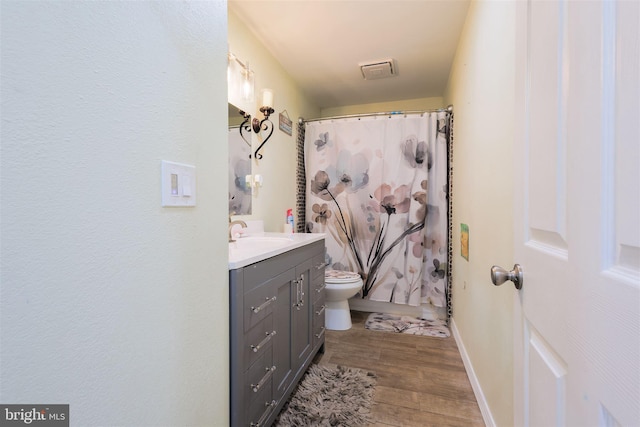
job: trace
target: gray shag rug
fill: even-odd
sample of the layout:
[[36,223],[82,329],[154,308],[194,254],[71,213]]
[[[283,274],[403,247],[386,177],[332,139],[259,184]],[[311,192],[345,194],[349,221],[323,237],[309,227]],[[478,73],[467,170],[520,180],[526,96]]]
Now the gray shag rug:
[[278,427],[295,426],[342,426],[346,427],[365,426],[371,423],[370,412],[376,381],[375,374],[357,369],[340,366],[329,366],[312,364],[275,421],[273,425]]
[[365,328],[372,330],[393,332],[418,335],[446,338],[450,336],[450,332],[444,320],[430,320],[419,318],[382,313],[371,313],[365,323]]

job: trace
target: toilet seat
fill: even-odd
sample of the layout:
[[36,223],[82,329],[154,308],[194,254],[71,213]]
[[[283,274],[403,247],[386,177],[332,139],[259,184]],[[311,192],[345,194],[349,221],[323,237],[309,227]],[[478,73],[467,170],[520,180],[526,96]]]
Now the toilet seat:
[[325,270],[325,283],[334,284],[339,284],[354,283],[359,281],[362,279],[358,273],[348,271],[330,270]]

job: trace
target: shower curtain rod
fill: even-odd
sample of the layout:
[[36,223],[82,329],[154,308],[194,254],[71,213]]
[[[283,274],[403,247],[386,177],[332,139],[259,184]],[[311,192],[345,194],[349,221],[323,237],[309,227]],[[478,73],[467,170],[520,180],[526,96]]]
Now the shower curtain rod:
[[446,112],[453,113],[453,105],[450,105],[445,108],[425,110],[392,111],[390,112],[365,113],[349,115],[345,115],[325,117],[318,118],[306,120],[304,118],[300,117],[298,121],[301,124],[316,121],[339,119],[364,117],[379,116],[405,115],[410,114],[419,114],[435,112]]

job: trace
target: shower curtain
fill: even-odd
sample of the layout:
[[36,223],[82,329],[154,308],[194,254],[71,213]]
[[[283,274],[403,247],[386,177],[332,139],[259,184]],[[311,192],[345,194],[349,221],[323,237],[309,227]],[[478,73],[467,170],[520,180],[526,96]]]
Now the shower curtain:
[[306,232],[326,232],[327,262],[330,269],[357,271],[364,278],[360,296],[366,299],[412,305],[427,303],[440,307],[447,307],[448,230],[448,112],[349,118],[307,122],[304,131],[304,169],[306,174],[305,221]]

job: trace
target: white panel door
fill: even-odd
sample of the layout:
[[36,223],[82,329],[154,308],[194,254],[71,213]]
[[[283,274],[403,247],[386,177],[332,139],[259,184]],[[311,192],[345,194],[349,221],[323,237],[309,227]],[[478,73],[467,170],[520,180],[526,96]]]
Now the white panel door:
[[517,127],[516,150],[515,241],[514,260],[524,268],[524,285],[515,298],[515,424],[526,426],[640,426],[640,153],[640,1],[587,1],[529,0],[519,2],[517,14]]

